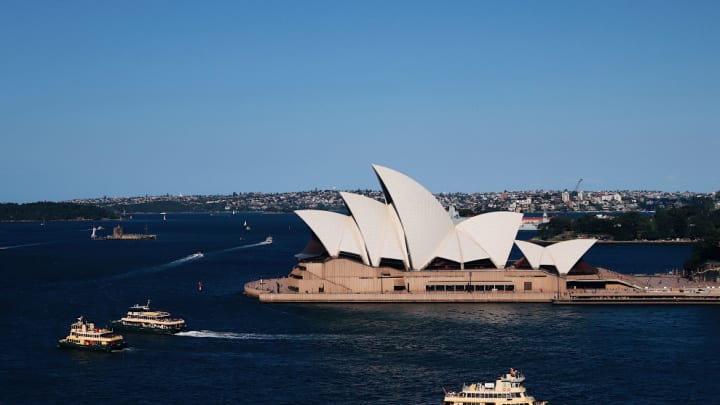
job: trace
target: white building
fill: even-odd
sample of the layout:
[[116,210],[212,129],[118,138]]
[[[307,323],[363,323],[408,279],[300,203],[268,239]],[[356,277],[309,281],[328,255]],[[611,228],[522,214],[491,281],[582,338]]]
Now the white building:
[[[385,195],[385,203],[361,195],[345,192],[340,193],[350,213],[346,215],[328,211],[310,210],[295,211],[310,228],[317,243],[310,244],[300,257],[324,255],[335,258],[341,257],[352,258],[370,267],[378,267],[385,263],[402,263],[403,270],[416,271],[441,267],[459,269],[492,267],[496,269],[505,269],[523,215],[519,213],[502,211],[483,214],[455,223],[448,213],[430,192],[410,177],[387,167],[372,165]],[[527,242],[517,243],[535,269],[541,265],[554,265],[565,274],[593,244],[595,240],[586,240],[582,243],[560,243],[550,249]]]

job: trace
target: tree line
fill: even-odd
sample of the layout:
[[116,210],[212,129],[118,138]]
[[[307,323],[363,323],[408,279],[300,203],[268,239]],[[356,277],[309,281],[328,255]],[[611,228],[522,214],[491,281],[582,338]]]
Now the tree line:
[[49,202],[34,202],[25,204],[9,203],[4,203],[0,204],[0,221],[4,221],[67,220],[85,219],[92,220],[97,220],[107,218],[118,218],[118,214],[113,211],[105,208],[85,204]]

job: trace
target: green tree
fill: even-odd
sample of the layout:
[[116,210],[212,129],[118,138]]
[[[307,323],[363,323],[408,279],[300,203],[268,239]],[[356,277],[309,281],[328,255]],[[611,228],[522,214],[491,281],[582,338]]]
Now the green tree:
[[548,223],[540,224],[538,227],[538,235],[541,239],[546,240],[557,236],[564,233],[572,231],[572,219],[565,217],[559,217],[555,216]]
[[720,239],[715,235],[695,244],[691,255],[684,264],[685,269],[692,273],[700,268],[709,260],[720,261]]

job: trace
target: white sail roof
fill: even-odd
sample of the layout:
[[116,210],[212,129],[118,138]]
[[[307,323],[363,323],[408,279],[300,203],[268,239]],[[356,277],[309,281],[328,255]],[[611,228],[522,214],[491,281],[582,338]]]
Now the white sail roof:
[[456,232],[458,237],[458,240],[462,254],[462,262],[470,262],[490,258],[490,256],[486,250],[482,246],[476,242],[470,233],[461,228],[456,228]]
[[454,231],[447,233],[445,240],[441,242],[437,249],[436,249],[432,257],[439,257],[451,260],[459,263],[463,262],[463,257],[458,238],[458,233]]
[[329,211],[313,210],[299,210],[295,213],[308,225],[318,238],[325,248],[330,256],[336,257],[342,252],[354,254],[362,258],[365,265],[369,263],[362,236],[351,216],[341,214]]
[[371,198],[352,193],[340,192],[340,193],[357,225],[364,241],[364,246],[368,253],[371,266],[378,266],[382,258],[386,258],[403,261],[407,265],[407,256],[402,231],[399,227],[394,208]]
[[[345,192],[340,193],[351,215],[344,215],[328,211],[304,210],[295,211],[306,222],[330,256],[336,257],[343,252],[354,254],[361,258],[365,264],[378,267],[384,259],[401,260],[407,270],[420,270],[425,268],[436,258],[442,258],[462,264],[489,258],[497,268],[504,268],[509,257],[516,234],[522,221],[522,214],[511,212],[493,212],[479,215],[461,222],[456,225],[437,199],[424,187],[406,175],[383,166],[372,165],[382,187],[386,198],[386,204],[361,195]],[[565,275],[592,245],[596,241],[588,239],[564,242],[545,247],[522,241],[515,242],[534,269],[544,265],[552,265]]]
[[448,259],[460,263],[465,263],[483,259],[487,259],[491,257],[472,236],[462,229],[457,228],[447,235],[446,239],[439,247],[434,256]]
[[504,268],[512,249],[514,239],[516,235],[524,214],[504,211],[497,211],[478,215],[462,222],[457,225],[457,228],[464,231],[469,235],[488,253],[491,261],[499,268]]
[[577,263],[580,259],[595,243],[597,239],[577,239],[560,242],[544,247],[530,242],[517,240],[516,239],[515,243],[528,261],[533,269],[537,269],[544,265],[554,265],[560,274],[567,274]]
[[454,224],[445,210],[432,194],[413,179],[397,171],[378,165],[373,165],[388,200],[395,208],[404,232],[411,266],[414,270],[424,268],[434,257],[433,255],[438,247],[454,230]]
[[556,267],[561,274],[567,274],[587,251],[595,244],[596,239],[577,239],[567,241],[559,242],[546,247],[545,248],[551,255]]
[[408,253],[404,230],[396,213],[396,209],[389,203],[386,207],[386,217],[388,224],[386,228],[386,234],[381,256],[384,258],[399,260],[403,262],[406,269],[410,268]]
[[[545,254],[545,249],[543,246],[533,243],[521,240],[516,240],[515,243],[518,247],[525,258],[533,269],[539,269],[542,264],[543,266],[542,259],[544,252]],[[553,263],[548,263],[551,265]]]

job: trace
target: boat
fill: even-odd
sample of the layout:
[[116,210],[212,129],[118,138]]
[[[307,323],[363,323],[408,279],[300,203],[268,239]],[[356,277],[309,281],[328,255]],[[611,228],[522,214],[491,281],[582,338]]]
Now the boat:
[[546,405],[548,401],[539,401],[527,394],[526,389],[523,385],[525,378],[523,374],[518,371],[511,368],[508,372],[498,377],[495,382],[480,382],[469,384],[463,384],[461,391],[453,392],[446,391],[442,405],[478,404],[493,405],[505,404],[522,405]]
[[172,318],[168,312],[151,310],[150,305],[150,299],[146,305],[142,305],[136,304],[130,307],[126,315],[120,319],[111,322],[110,325],[114,328],[121,330],[136,332],[146,332],[160,334],[174,334],[186,330],[186,323],[183,319],[177,318]]
[[262,242],[266,244],[270,244],[274,241],[273,240],[272,236],[269,236]]
[[193,259],[200,258],[204,257],[204,254],[201,252],[197,252],[193,254],[189,256],[188,255],[188,259],[192,260]]
[[96,234],[96,231],[102,229],[101,227],[95,228],[94,226],[92,229],[91,239],[96,240],[157,240],[157,235],[147,233],[147,226],[144,234],[129,234],[125,233],[122,227],[119,225],[115,227],[114,226],[112,235],[100,236]]
[[70,334],[65,338],[59,340],[57,347],[93,351],[103,351],[107,352],[124,349],[128,345],[124,340],[122,335],[116,334],[111,329],[101,328],[96,328],[94,323],[85,321],[81,315],[78,321],[72,324],[70,330]]

